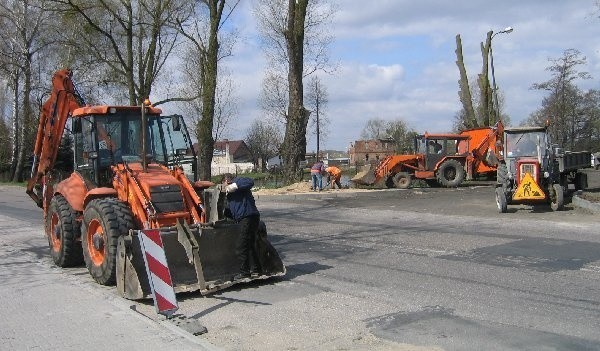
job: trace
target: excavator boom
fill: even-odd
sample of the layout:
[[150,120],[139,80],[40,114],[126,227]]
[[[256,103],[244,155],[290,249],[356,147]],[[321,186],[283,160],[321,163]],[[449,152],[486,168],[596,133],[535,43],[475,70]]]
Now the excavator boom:
[[34,148],[33,161],[30,180],[28,182],[26,192],[36,203],[39,207],[43,207],[43,201],[40,194],[34,191],[35,186],[39,184],[43,186],[42,179],[47,172],[54,167],[65,126],[70,114],[76,109],[84,105],[83,100],[75,88],[72,79],[72,72],[67,69],[56,71],[52,79],[52,89],[50,98],[43,104],[39,119],[38,130]]

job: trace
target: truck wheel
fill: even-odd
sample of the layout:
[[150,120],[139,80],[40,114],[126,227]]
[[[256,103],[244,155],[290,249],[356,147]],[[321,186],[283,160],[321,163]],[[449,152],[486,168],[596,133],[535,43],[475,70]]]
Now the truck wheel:
[[462,164],[456,160],[450,159],[442,163],[439,168],[437,174],[437,179],[439,183],[443,186],[448,187],[457,187],[461,184],[464,179],[465,173]]
[[506,213],[507,211],[507,200],[506,195],[503,190],[502,187],[496,187],[495,193],[496,197],[496,203],[500,214],[501,213]]
[[561,185],[559,184],[552,184],[552,185],[549,190],[550,204],[553,211],[559,211],[563,209],[564,205],[564,198],[563,189]]
[[127,234],[129,230],[134,228],[131,211],[125,203],[115,198],[102,198],[90,201],[86,207],[84,213],[82,236],[83,253],[87,269],[95,281],[102,285],[114,285],[116,281],[116,258],[118,237]]
[[408,173],[404,172],[400,172],[395,175],[394,174],[393,180],[396,187],[397,188],[402,189],[406,189],[410,187],[411,183],[411,177]]
[[76,219],[76,213],[63,196],[59,195],[53,197],[50,203],[46,219],[46,223],[47,233],[51,256],[55,264],[60,267],[69,267],[81,264],[83,261],[81,241],[77,240],[80,233],[80,224]]

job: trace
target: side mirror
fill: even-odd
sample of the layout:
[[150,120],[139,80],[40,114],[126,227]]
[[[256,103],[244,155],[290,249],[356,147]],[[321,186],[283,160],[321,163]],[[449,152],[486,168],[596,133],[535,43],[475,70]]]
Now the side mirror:
[[180,120],[181,116],[179,115],[173,115],[171,118],[173,131],[180,131],[181,129],[181,125]]

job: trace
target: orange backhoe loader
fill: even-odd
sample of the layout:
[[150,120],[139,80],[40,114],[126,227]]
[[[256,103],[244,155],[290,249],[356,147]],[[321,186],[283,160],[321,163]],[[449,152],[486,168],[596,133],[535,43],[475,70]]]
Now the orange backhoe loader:
[[[117,284],[119,294],[131,300],[149,297],[151,292],[139,243],[138,229],[158,229],[162,239],[175,291],[201,291],[203,295],[238,283],[231,279],[240,269],[235,253],[235,247],[240,231],[239,225],[224,217],[224,194],[210,182],[196,180],[196,156],[183,118],[179,115],[163,116],[160,109],[147,104],[140,106],[86,106],[74,86],[70,70],[60,70],[53,75],[51,96],[42,107],[35,146],[31,178],[27,186],[27,193],[44,210],[45,228],[53,260],[60,268],[84,263],[93,279],[103,285]],[[257,244],[263,273],[258,279],[284,275],[285,268],[278,254],[266,237],[266,228],[262,222]],[[72,172],[68,173],[56,167],[59,147],[63,136],[73,140]]]
[[380,163],[373,169],[368,169],[357,174],[352,180],[355,184],[364,185],[384,185],[388,187],[407,188],[411,185],[413,179],[421,179],[431,186],[458,187],[465,179],[469,180],[481,175],[491,175],[495,173],[497,164],[496,151],[497,142],[502,135],[503,124],[499,121],[495,126],[478,128],[466,130],[458,134],[431,134],[427,133],[415,137],[415,154],[401,155],[390,155],[382,159]]

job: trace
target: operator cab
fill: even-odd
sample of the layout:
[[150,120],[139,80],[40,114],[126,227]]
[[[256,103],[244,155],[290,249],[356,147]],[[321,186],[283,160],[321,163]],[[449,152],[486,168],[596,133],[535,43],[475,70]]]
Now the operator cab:
[[[90,186],[111,186],[113,177],[111,166],[122,163],[141,163],[143,159],[141,111],[139,107],[109,107],[106,114],[102,113],[83,113],[72,118],[72,130],[74,138],[75,169],[79,172]],[[196,156],[192,146],[191,140],[182,117],[178,115],[168,116],[161,116],[159,109],[152,109],[159,112],[147,114],[146,159],[148,163],[159,163],[169,167],[181,166],[192,181],[196,178]]]
[[415,145],[416,153],[424,156],[425,162],[425,168],[428,170],[433,170],[438,163],[444,158],[448,156],[459,155],[462,149],[462,143],[468,143],[468,137],[459,135],[447,134],[438,134],[434,135],[426,134],[416,136],[415,141]]
[[522,157],[529,157],[536,158],[541,157],[540,152],[547,149],[548,142],[547,139],[547,134],[544,128],[539,128],[531,129],[533,128],[522,129],[517,128],[513,129],[505,130],[505,157],[511,158]]

